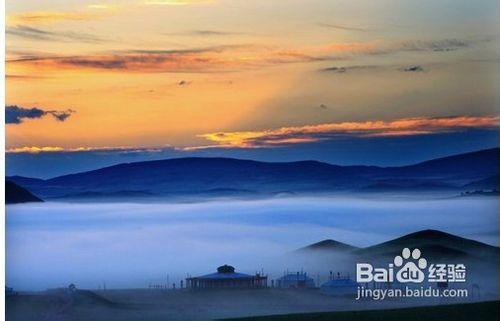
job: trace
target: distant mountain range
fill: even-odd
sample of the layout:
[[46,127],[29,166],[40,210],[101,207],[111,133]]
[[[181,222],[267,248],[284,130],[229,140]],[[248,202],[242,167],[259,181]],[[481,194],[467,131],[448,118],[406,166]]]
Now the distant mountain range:
[[298,252],[317,251],[325,251],[346,252],[352,252],[358,248],[354,246],[334,240],[330,239],[327,239],[307,246],[297,250]]
[[44,202],[42,200],[24,188],[11,181],[5,181],[5,204],[14,204],[32,202]]
[[61,176],[45,180],[18,176],[6,178],[27,189],[43,198],[109,198],[195,196],[257,196],[344,191],[357,192],[462,190],[498,187],[500,148],[479,151],[436,159],[408,166],[396,167],[356,166],[340,166],[314,161],[305,161],[276,163],[226,158],[183,158],[121,164],[85,172]]
[[431,230],[429,229],[416,232],[385,242],[372,246],[364,248],[358,248],[347,244],[332,240],[326,240],[307,246],[296,251],[301,253],[308,252],[315,255],[319,250],[324,254],[350,254],[356,257],[366,258],[371,260],[384,259],[392,259],[397,255],[401,255],[402,249],[407,248],[413,249],[418,247],[426,258],[430,259],[434,262],[438,262],[442,260],[469,259],[495,261],[500,259],[500,248],[437,230]]

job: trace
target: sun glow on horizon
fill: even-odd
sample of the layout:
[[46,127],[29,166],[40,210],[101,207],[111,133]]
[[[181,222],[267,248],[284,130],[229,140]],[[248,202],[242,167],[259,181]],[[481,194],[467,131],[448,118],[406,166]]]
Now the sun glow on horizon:
[[[265,2],[193,0],[132,0],[109,2],[79,0],[71,3],[42,3],[31,0],[7,3],[6,92],[8,105],[47,110],[75,110],[76,114],[62,122],[49,118],[28,118],[23,122],[6,126],[7,146],[12,152],[20,148],[35,152],[37,148],[73,150],[85,146],[172,146],[194,150],[215,147],[253,148],[312,143],[353,132],[364,137],[419,135],[439,132],[441,128],[460,128],[455,124],[444,124],[444,119],[454,122],[474,122],[473,128],[491,127],[491,117],[496,122],[498,93],[491,80],[495,75],[491,54],[499,41],[483,32],[492,15],[487,12],[477,13],[477,20],[460,24],[451,19],[446,21],[452,28],[447,29],[435,21],[421,26],[418,17],[430,12],[442,12],[446,9],[438,3],[417,8],[412,5],[381,10],[380,4],[351,3],[341,6],[335,1],[319,1],[313,5],[306,1],[282,2]],[[412,28],[387,23],[389,17],[398,17]],[[415,119],[425,120],[421,125],[415,124]]]

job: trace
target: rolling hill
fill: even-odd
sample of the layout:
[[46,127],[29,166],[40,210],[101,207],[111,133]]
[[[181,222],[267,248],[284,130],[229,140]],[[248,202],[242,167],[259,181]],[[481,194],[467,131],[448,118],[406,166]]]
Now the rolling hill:
[[340,166],[314,161],[305,161],[276,163],[226,158],[183,158],[121,164],[90,171],[57,177],[45,180],[15,176],[7,178],[45,198],[60,198],[87,195],[130,195],[139,191],[146,197],[150,194],[159,197],[186,195],[226,196],[231,195],[274,195],[282,193],[310,193],[344,191],[416,191],[440,189],[461,190],[464,185],[499,175],[498,165],[500,148],[496,148],[432,160],[413,165],[400,167],[352,166]]
[[451,234],[436,230],[429,229],[416,232],[379,244],[369,247],[357,250],[353,252],[358,255],[370,257],[393,257],[400,254],[403,248],[419,248],[427,257],[437,261],[442,259],[467,258],[487,259],[489,260],[498,258],[500,253],[500,249],[496,247],[483,243],[477,241],[464,238]]
[[351,252],[359,248],[356,247],[345,243],[344,243],[330,239],[328,239],[306,246],[295,251],[298,252],[316,251],[343,252]]
[[500,190],[500,175],[493,175],[495,176],[487,177],[487,178],[476,181],[474,181],[463,186],[465,188],[463,189],[472,190],[486,190],[484,189],[492,190],[497,189],[495,190]]
[[32,202],[42,202],[44,201],[34,195],[26,189],[20,186],[15,183],[10,181],[5,181],[5,204],[14,204]]
[[441,260],[460,259],[475,259],[487,261],[496,261],[500,259],[500,248],[477,241],[450,234],[442,231],[429,229],[415,232],[386,242],[363,248],[359,248],[340,242],[328,239],[306,246],[295,251],[295,253],[304,253],[308,252],[313,255],[320,250],[324,253],[339,254],[337,253],[351,254],[355,259],[364,258],[369,260],[386,259],[392,259],[397,255],[401,254],[402,249],[407,248],[413,249],[418,248],[424,253],[426,258],[432,259],[435,263]]

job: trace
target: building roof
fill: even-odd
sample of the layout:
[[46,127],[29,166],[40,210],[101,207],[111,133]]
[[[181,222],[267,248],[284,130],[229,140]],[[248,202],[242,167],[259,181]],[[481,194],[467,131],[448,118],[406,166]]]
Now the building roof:
[[254,276],[246,274],[233,272],[231,273],[222,273],[216,272],[218,273],[214,273],[196,277],[198,279],[208,279],[206,280],[213,279],[250,279],[254,278]]
[[232,266],[226,264],[221,266],[220,265],[217,269],[217,272],[220,273],[233,273],[235,272],[235,268]]
[[197,277],[192,278],[194,279],[213,280],[239,279],[251,279],[256,277],[254,276],[242,273],[236,273],[234,267],[233,267],[229,265],[224,265],[217,268],[217,272]]

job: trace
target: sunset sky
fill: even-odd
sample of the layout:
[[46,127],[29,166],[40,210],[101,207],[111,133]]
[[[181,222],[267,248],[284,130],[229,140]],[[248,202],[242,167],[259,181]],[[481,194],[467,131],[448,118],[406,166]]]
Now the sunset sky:
[[[449,154],[497,146],[500,121],[500,49],[500,7],[497,0],[466,1],[343,0],[126,0],[118,1],[55,0],[51,1],[7,0],[6,105],[7,173],[44,177],[102,166],[124,161],[196,155],[241,157],[268,160],[318,159],[335,163],[401,164]],[[392,145],[390,153],[382,150]]]

